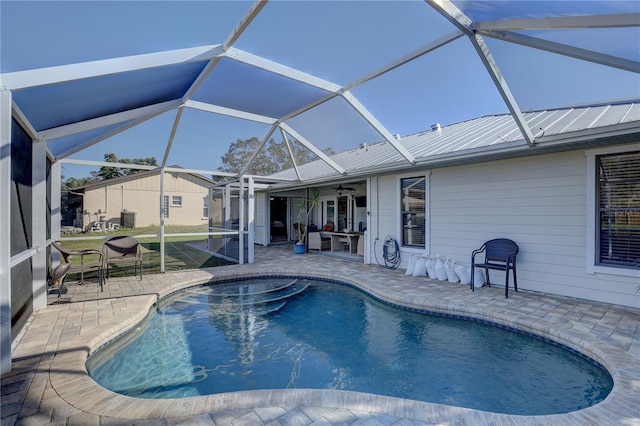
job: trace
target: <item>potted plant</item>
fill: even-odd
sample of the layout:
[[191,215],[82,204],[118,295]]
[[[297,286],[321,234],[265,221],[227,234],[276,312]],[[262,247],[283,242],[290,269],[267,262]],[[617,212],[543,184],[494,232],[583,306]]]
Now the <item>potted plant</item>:
[[309,216],[318,200],[319,200],[319,191],[316,190],[311,197],[303,199],[298,199],[295,201],[295,205],[298,209],[298,221],[293,225],[296,233],[296,242],[294,246],[294,250],[296,254],[301,254],[305,252],[305,248],[306,235],[308,231],[309,220]]

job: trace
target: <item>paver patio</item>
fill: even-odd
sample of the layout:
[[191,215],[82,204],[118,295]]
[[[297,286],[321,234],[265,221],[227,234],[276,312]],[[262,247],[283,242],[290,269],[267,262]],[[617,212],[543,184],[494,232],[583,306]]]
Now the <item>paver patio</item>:
[[[2,425],[82,424],[207,425],[333,425],[352,424],[393,425],[430,424],[581,425],[592,424],[640,425],[640,309],[530,292],[522,289],[505,300],[502,288],[483,288],[473,293],[464,285],[406,276],[403,272],[315,254],[294,255],[291,246],[256,248],[256,263],[143,276],[142,282],[135,278],[110,278],[102,294],[96,284],[70,285],[59,300],[56,292],[48,296],[49,307],[32,315],[27,328],[13,346],[13,371],[1,377]],[[507,325],[548,338],[585,353],[605,366],[613,376],[614,387],[607,399],[592,407],[563,415],[517,416],[346,391],[301,389],[249,391],[171,400],[143,400],[116,394],[99,386],[87,375],[85,364],[88,353],[141,320],[158,299],[178,289],[214,279],[271,273],[312,276],[346,281],[364,289],[381,299],[400,305],[443,313],[463,315]]]

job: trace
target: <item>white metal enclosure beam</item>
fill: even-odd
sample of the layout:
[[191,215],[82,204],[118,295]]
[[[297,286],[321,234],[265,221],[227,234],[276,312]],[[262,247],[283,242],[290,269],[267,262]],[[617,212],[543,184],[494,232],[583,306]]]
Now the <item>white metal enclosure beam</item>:
[[67,159],[63,159],[59,161],[64,164],[88,165],[102,167],[113,167],[134,169],[147,170],[154,170],[158,169],[158,166],[144,165],[136,165],[124,163],[113,162],[97,161],[89,160]]
[[219,55],[222,51],[220,45],[206,46],[125,57],[44,68],[2,74],[2,84],[13,91],[42,86],[103,76],[185,63],[209,60]]
[[248,225],[247,229],[248,233],[247,255],[248,253],[247,263],[253,264],[255,260],[255,216],[256,218],[255,209],[256,209],[255,204],[255,185],[254,178],[250,176],[245,176],[247,180],[248,200],[248,206],[247,210],[248,214],[247,221]]
[[212,58],[201,72],[182,97],[182,101],[184,102],[188,101],[217,65],[220,61],[221,56],[237,39],[264,6],[267,2],[256,1],[245,16],[228,37],[226,41],[220,46],[219,56]]
[[297,132],[286,123],[280,123],[280,127],[304,146],[315,154],[326,163],[340,174],[342,175],[346,174],[346,170],[339,165],[305,138]]
[[640,62],[601,53],[564,44],[546,40],[514,32],[508,31],[492,32],[494,31],[477,31],[484,36],[529,47],[554,53],[619,69],[636,73],[640,73]]
[[516,101],[500,71],[485,42],[481,35],[474,32],[472,20],[468,17],[449,0],[424,0],[459,29],[467,35],[482,62],[493,81],[528,145],[532,147],[535,143],[534,135],[525,120],[521,110],[518,106]]
[[10,91],[0,88],[0,234],[3,238],[0,238],[0,373],[4,374],[10,371],[12,362],[11,353],[12,345],[11,322],[11,245],[9,236],[11,232],[11,141],[12,115],[12,96]]
[[248,168],[257,156],[259,152],[263,149],[264,146],[268,141],[277,127],[278,126],[274,125],[269,130],[263,139],[260,144],[253,153],[249,160],[245,163],[245,165],[240,172],[240,175],[244,174]]
[[402,155],[409,163],[414,164],[416,162],[415,158],[404,146],[400,144],[386,128],[370,113],[364,107],[350,92],[345,92],[341,95],[378,133]]
[[270,125],[274,125],[278,120],[274,118],[260,115],[238,110],[202,102],[201,101],[187,100],[184,105],[186,107],[199,110],[246,120]]
[[245,177],[242,173],[239,178],[238,197],[238,202],[239,206],[238,217],[239,227],[238,231],[239,243],[239,251],[238,256],[239,264],[243,264],[246,263],[244,252],[245,243],[244,239],[244,235],[245,224],[246,218],[244,213],[245,209]]
[[161,165],[164,168],[168,159],[170,152],[180,121],[182,114],[184,108],[180,107],[177,112],[174,121],[168,142],[166,147],[164,156]]
[[46,145],[43,141],[33,140],[32,145],[32,192],[31,196],[32,200],[32,223],[31,228],[32,236],[31,247],[36,249],[36,253],[31,257],[32,277],[33,277],[32,286],[33,307],[34,311],[44,309],[47,305],[47,254],[46,247],[47,243],[46,239],[47,231],[46,221],[47,212],[46,208],[47,200],[46,153]]
[[191,85],[185,93],[182,98],[183,102],[191,98],[200,85],[205,81],[207,77],[219,62],[221,58],[217,57],[208,62],[208,63]]
[[15,102],[12,102],[13,116],[14,118],[27,133],[32,139],[39,139],[40,137],[37,130],[34,128],[26,116]]
[[368,74],[363,76],[349,84],[343,87],[343,91],[347,91],[364,83],[380,76],[424,55],[450,43],[465,35],[461,30],[456,30],[443,36],[395,60]]
[[280,127],[280,130],[283,141],[284,142],[288,152],[289,156],[291,159],[296,176],[298,180],[301,180],[301,177],[297,164],[292,148],[285,131]]
[[308,85],[332,93],[338,93],[342,87],[336,84],[284,65],[272,61],[235,48],[231,48],[226,51],[225,56],[227,57],[252,66]]
[[237,40],[248,27],[253,20],[267,4],[267,0],[256,0],[244,16],[229,35],[222,45],[223,50],[227,51]]
[[205,175],[214,175],[228,177],[234,177],[238,175],[235,173],[223,172],[217,171],[203,170],[195,169],[188,169],[177,167],[165,167],[165,172],[182,173],[200,174]]
[[160,273],[165,273],[165,221],[166,209],[169,204],[165,205],[164,201],[165,193],[165,172],[164,168],[160,168],[160,185],[159,206],[159,210],[160,236]]
[[84,149],[94,145],[98,143],[115,135],[155,117],[157,115],[153,115],[130,122],[127,123],[101,135],[87,141],[82,144],[72,148],[57,155],[56,159],[62,159],[72,155]]
[[503,31],[516,30],[537,30],[560,29],[604,28],[636,27],[640,25],[640,13],[628,13],[624,14],[593,15],[583,16],[573,16],[553,17],[522,19],[507,19],[475,22],[471,27],[472,30]]
[[62,218],[61,211],[61,197],[59,196],[61,193],[61,181],[62,179],[61,162],[56,161],[51,164],[50,178],[51,184],[51,193],[49,194],[51,198],[51,229],[50,234],[52,240],[59,240],[61,233],[61,222]]
[[66,125],[39,131],[39,137],[49,140],[55,139],[116,124],[133,120],[141,119],[145,120],[176,108],[181,105],[181,100],[174,100],[165,102],[107,115]]

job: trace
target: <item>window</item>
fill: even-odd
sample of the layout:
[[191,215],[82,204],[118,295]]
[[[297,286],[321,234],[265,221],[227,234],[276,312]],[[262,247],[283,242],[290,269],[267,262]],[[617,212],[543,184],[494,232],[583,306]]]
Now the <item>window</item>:
[[426,177],[409,178],[401,179],[401,204],[402,226],[402,245],[404,246],[425,248],[425,229],[426,207]]
[[182,205],[182,196],[171,196],[171,206],[174,207],[181,207]]
[[169,198],[168,196],[164,196],[163,199],[163,206],[164,218],[169,218]]
[[602,155],[596,156],[596,173],[597,183],[596,206],[597,210],[596,221],[596,265],[640,269],[640,151]]
[[203,204],[202,217],[204,218],[208,218],[209,213],[209,202],[207,197],[203,197]]

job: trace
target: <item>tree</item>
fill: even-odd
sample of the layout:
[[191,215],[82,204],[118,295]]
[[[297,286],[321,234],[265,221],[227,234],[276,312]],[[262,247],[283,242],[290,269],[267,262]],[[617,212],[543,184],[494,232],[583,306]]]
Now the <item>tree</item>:
[[[101,166],[98,172],[91,172],[92,176],[98,180],[103,180],[110,179],[118,177],[123,176],[119,168],[113,167]],[[117,158],[116,154],[112,153],[108,153],[104,155],[104,160],[107,162],[117,162]]]
[[[95,181],[92,177],[88,177],[80,178],[71,177],[61,182],[61,189],[64,191],[72,190],[77,187],[86,185],[91,183]],[[61,177],[64,179],[64,176]]]
[[[142,169],[135,169],[107,166],[103,166],[96,172],[91,172],[92,177],[96,180],[105,180],[138,173]],[[104,155],[104,160],[107,162],[117,162],[127,164],[133,164],[157,166],[157,161],[154,157],[131,159],[126,158],[120,159],[117,158],[116,154],[112,153],[108,153]]]
[[[272,139],[265,144],[247,170],[247,173],[257,175],[269,175],[293,167],[288,150],[284,143],[277,143]],[[227,152],[221,157],[223,165],[218,168],[219,171],[237,173],[241,171],[260,145],[261,141],[254,136],[253,138],[244,140],[239,139],[234,143],[231,144]],[[303,146],[294,142],[290,144],[295,158],[298,165],[307,163],[317,159],[316,155]],[[322,151],[328,155],[335,154],[331,148],[326,148]]]

